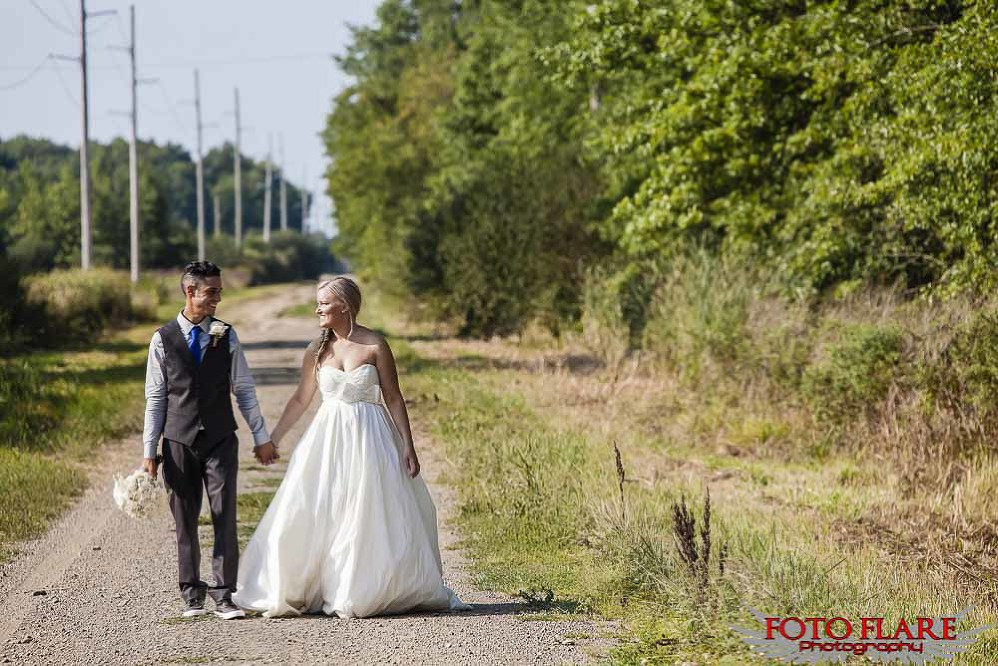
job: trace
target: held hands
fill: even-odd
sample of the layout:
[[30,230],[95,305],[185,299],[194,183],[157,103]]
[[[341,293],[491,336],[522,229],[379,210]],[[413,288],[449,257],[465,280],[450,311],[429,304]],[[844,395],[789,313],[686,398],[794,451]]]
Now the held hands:
[[263,465],[267,466],[273,464],[280,457],[276,446],[271,440],[254,449],[254,454],[257,460]]
[[415,478],[420,473],[420,465],[414,448],[411,444],[405,446],[402,456],[404,465],[407,472],[411,478]]

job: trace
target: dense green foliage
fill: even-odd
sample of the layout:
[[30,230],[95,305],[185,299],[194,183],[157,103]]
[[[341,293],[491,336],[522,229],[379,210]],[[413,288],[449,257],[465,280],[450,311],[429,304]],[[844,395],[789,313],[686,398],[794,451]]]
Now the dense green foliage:
[[[160,300],[152,279],[153,290],[128,285],[127,276],[106,269],[126,269],[130,266],[128,144],[119,138],[108,145],[92,145],[93,262],[99,269],[89,276],[69,269],[80,267],[80,199],[77,152],[47,141],[19,137],[0,143],[0,286],[6,296],[0,304],[0,352],[50,339],[56,330],[62,339],[78,341],[96,338],[105,323],[122,318],[141,319],[153,314]],[[262,241],[265,166],[243,156],[244,244],[237,248],[233,238],[232,147],[224,146],[210,151],[205,159],[207,258],[227,269],[246,268],[250,284],[317,278],[320,273],[340,269],[323,235],[301,235],[301,191],[288,183],[289,232],[279,231],[279,196],[273,195],[271,217],[274,230],[269,245]],[[177,270],[196,256],[196,218],[195,165],[181,146],[141,143],[140,148],[140,265],[143,276],[150,276],[149,269]],[[220,198],[220,227],[216,234],[212,193]]]
[[48,273],[29,276],[24,281],[26,307],[30,314],[19,321],[21,331],[29,335],[34,349],[56,346],[59,341],[66,342],[95,340],[108,326],[144,318],[149,319],[155,314],[156,302],[148,301],[151,307],[139,308],[139,298],[133,303],[131,286],[127,273],[98,268],[89,271],[57,269]]
[[[18,137],[0,142],[0,247],[25,273],[78,266],[80,250],[80,212],[79,157],[76,151],[44,140]],[[139,178],[142,264],[143,268],[172,267],[185,264],[196,252],[196,218],[195,165],[187,151],[177,145],[140,142]],[[128,268],[130,260],[129,239],[129,207],[128,142],[117,139],[106,145],[93,143],[91,160],[93,239],[94,263],[115,268]],[[227,145],[210,150],[204,159],[206,200],[206,231],[210,236],[214,229],[212,194],[220,197],[222,234],[233,234],[232,147]],[[263,229],[264,165],[243,156],[243,233]],[[300,231],[300,190],[288,183],[289,224]],[[275,226],[279,221],[278,196],[272,197],[272,219]]]
[[588,228],[587,212],[594,190],[594,168],[581,163],[582,144],[575,113],[586,95],[566,92],[547,77],[548,65],[531,54],[538,40],[553,42],[568,37],[565,6],[531,3],[532,21],[524,23],[520,8],[492,3],[384,2],[376,28],[355,30],[355,41],[340,63],[358,81],[338,97],[325,134],[328,152],[335,159],[329,173],[329,191],[336,201],[342,249],[362,274],[396,291],[434,299],[445,312],[463,317],[466,333],[483,334],[513,332],[535,315],[555,324],[576,308],[582,269],[599,244]]
[[[543,3],[537,0],[384,0],[375,27],[356,29],[342,66],[356,81],[336,99],[324,137],[332,159],[328,188],[337,205],[342,249],[362,273],[401,293],[426,297],[464,320],[466,332],[481,334],[519,330],[533,317],[555,324],[577,316],[581,278],[591,266],[611,267],[612,281],[628,293],[651,294],[640,282],[692,246],[753,262],[790,294],[845,293],[866,282],[951,292],[994,285],[997,122],[988,110],[995,104],[996,10],[988,3],[953,0],[901,0],[738,2],[676,0]],[[633,333],[639,333],[646,313],[639,297],[627,315]]]

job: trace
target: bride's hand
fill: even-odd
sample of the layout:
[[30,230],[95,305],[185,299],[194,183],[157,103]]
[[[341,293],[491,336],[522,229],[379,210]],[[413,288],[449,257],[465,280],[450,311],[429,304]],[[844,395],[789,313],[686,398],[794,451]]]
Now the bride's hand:
[[414,447],[408,444],[403,451],[403,461],[410,478],[414,478],[420,473],[420,465]]

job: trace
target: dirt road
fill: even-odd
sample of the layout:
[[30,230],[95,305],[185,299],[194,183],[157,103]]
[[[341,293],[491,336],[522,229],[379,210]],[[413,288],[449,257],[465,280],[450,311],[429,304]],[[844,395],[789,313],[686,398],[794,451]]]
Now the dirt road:
[[[102,449],[90,489],[44,537],[25,546],[16,558],[0,567],[0,663],[33,664],[367,663],[446,664],[518,663],[577,663],[598,660],[606,641],[581,636],[598,636],[610,627],[577,621],[523,621],[528,610],[522,601],[473,588],[447,522],[454,505],[450,491],[434,479],[445,477],[443,458],[424,436],[417,440],[424,472],[438,508],[445,580],[474,610],[462,613],[425,613],[393,617],[347,620],[316,615],[287,619],[222,621],[211,615],[193,620],[178,619],[181,607],[176,584],[176,550],[172,521],[165,504],[148,520],[136,521],[119,512],[111,500],[112,473],[126,474],[139,465],[142,450],[139,433]],[[314,293],[308,284],[275,296],[219,308],[218,316],[236,326],[258,385],[258,392],[269,427],[273,427],[296,382],[303,349],[317,328],[313,319],[276,317],[282,309],[308,300]],[[272,486],[285,467],[260,468],[252,458],[250,434],[239,416],[241,453],[240,493]],[[319,398],[284,443],[284,462],[317,407]],[[205,547],[202,559],[203,577],[210,575],[210,551]],[[417,433],[427,431],[417,412],[412,416]]]

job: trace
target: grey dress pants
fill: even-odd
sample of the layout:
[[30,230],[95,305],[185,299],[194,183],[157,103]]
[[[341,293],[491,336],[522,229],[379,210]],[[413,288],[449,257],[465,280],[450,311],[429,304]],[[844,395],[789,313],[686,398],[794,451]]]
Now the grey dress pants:
[[[169,493],[169,504],[175,521],[178,552],[179,586],[184,601],[209,595],[217,602],[229,600],[236,589],[238,567],[237,504],[238,439],[233,433],[223,439],[213,443],[205,443],[200,435],[191,446],[164,438],[163,477]],[[200,579],[200,547],[198,535],[198,521],[205,489],[207,493],[214,533],[212,568],[215,585],[209,586]]]

